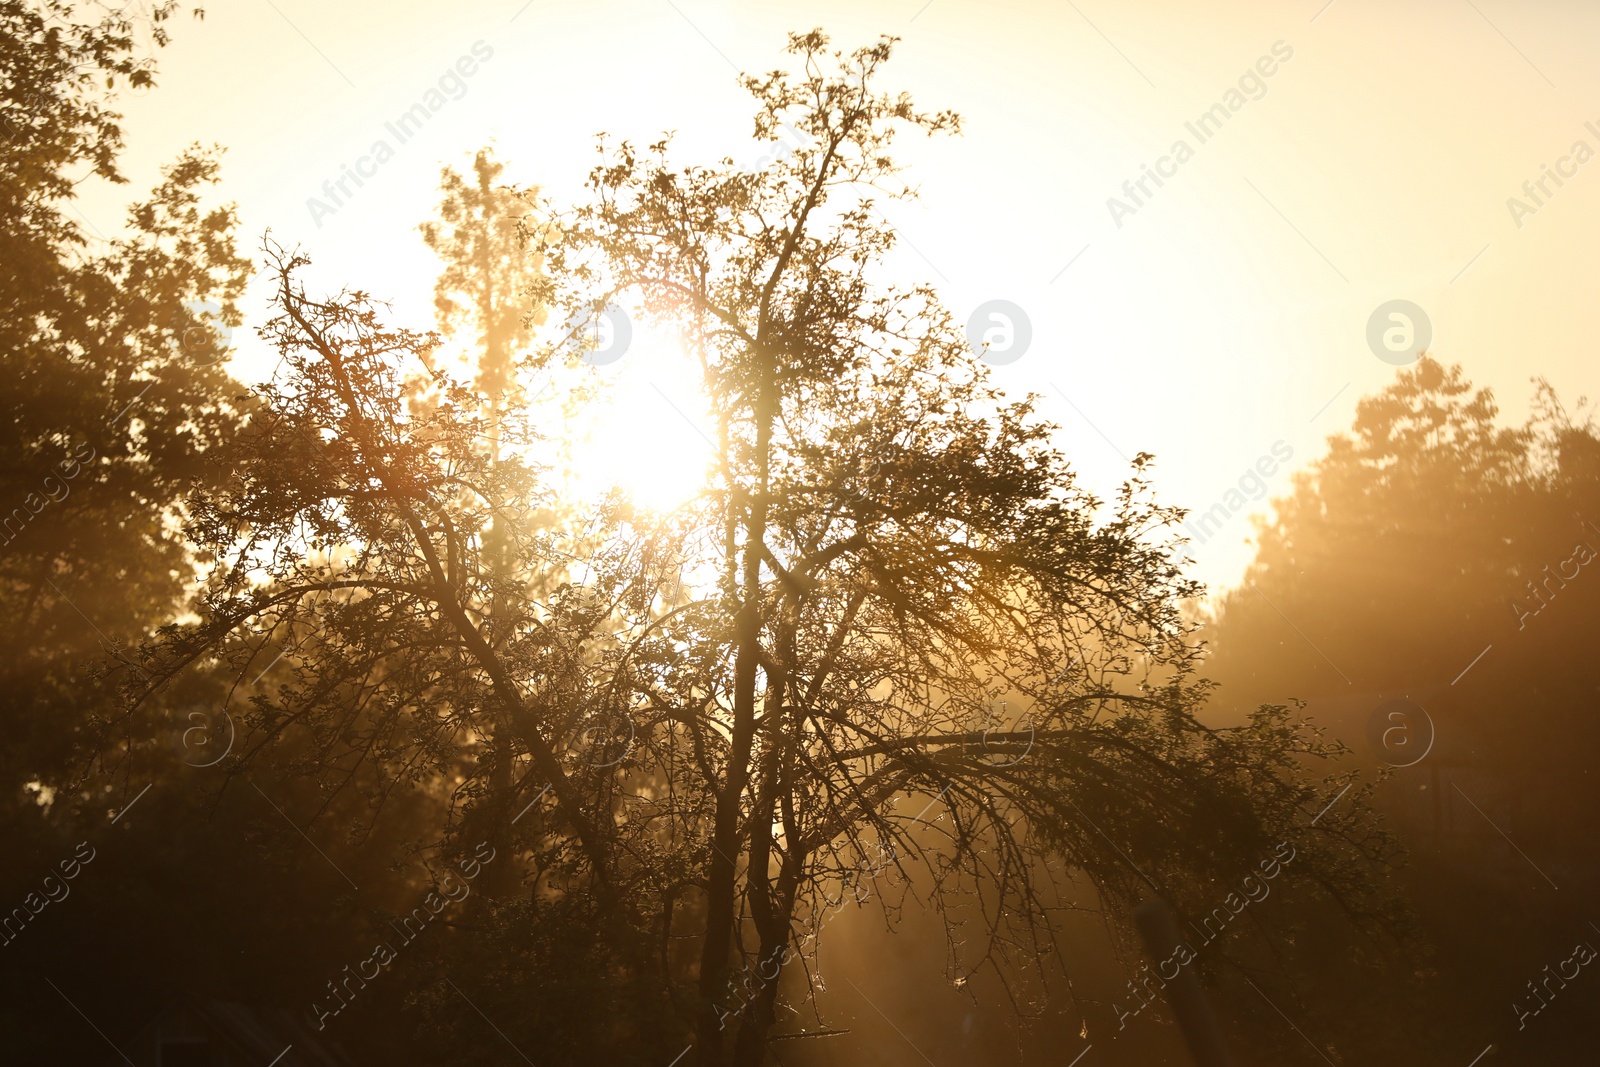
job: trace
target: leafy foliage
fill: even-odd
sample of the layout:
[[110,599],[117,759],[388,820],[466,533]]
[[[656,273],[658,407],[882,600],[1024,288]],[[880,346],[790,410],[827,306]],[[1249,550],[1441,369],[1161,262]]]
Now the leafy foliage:
[[[105,641],[115,645],[141,638],[178,609],[191,571],[188,554],[175,528],[185,494],[207,475],[207,462],[237,425],[232,382],[220,365],[250,265],[235,252],[233,208],[203,206],[201,192],[219,178],[215,155],[193,147],[167,168],[150,198],[130,205],[123,234],[110,239],[87,236],[73,215],[78,182],[88,179],[124,182],[116,167],[122,134],[106,88],[150,85],[152,60],[135,54],[132,17],[115,13],[96,23],[73,21],[65,4],[0,4],[0,31],[7,44],[0,62],[0,167],[5,175],[0,200],[0,348],[6,367],[0,401],[9,431],[0,463],[0,530],[7,549],[0,561],[0,608],[6,616],[4,728],[31,765],[5,767],[9,796],[34,778],[60,784],[81,717],[74,711],[68,727],[46,709],[84,708],[93,690],[73,683],[71,663],[91,660]],[[154,42],[164,44],[171,3],[149,13]]]

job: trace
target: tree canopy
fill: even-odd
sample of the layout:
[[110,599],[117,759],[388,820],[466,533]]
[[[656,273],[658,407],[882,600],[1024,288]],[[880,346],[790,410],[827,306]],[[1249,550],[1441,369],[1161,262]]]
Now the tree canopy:
[[[1518,1028],[1505,1007],[1508,968],[1540,969],[1532,955],[1586,927],[1581,900],[1596,867],[1595,840],[1574,830],[1600,811],[1591,762],[1600,734],[1592,708],[1600,681],[1590,649],[1600,597],[1590,564],[1600,553],[1600,440],[1582,402],[1570,412],[1547,383],[1536,381],[1529,417],[1507,425],[1490,390],[1473,387],[1462,369],[1425,357],[1381,392],[1360,401],[1351,431],[1331,438],[1327,454],[1296,475],[1294,489],[1259,528],[1259,550],[1243,584],[1221,600],[1207,669],[1231,703],[1304,699],[1331,735],[1347,741],[1369,765],[1395,768],[1374,799],[1399,833],[1417,846],[1404,883],[1416,899],[1429,900],[1421,930],[1434,955],[1417,966],[1408,996],[1428,1025],[1409,1018],[1378,1025],[1385,1013],[1354,995],[1339,1001],[1340,1011],[1365,1020],[1374,1049],[1396,1044],[1423,1053],[1488,1017],[1506,1041]],[[1550,1058],[1582,1037],[1576,1025],[1542,1024],[1530,1053]]]
[[[149,197],[129,205],[124,229],[107,239],[75,210],[79,182],[124,183],[117,164],[122,142],[116,94],[153,83],[152,60],[134,49],[134,14],[114,13],[97,22],[74,21],[67,4],[0,3],[6,48],[0,60],[0,163],[5,179],[0,197],[0,345],[8,369],[0,393],[7,430],[0,467],[5,512],[0,517],[0,601],[5,615],[3,729],[14,740],[0,760],[10,790],[37,780],[60,786],[70,780],[69,757],[97,697],[73,675],[104,649],[139,640],[181,607],[193,573],[177,524],[185,498],[239,422],[235,386],[221,365],[251,264],[235,250],[233,207],[205,205],[201,194],[218,180],[217,153],[193,147],[168,166]],[[163,3],[144,15],[159,46],[176,5]]]

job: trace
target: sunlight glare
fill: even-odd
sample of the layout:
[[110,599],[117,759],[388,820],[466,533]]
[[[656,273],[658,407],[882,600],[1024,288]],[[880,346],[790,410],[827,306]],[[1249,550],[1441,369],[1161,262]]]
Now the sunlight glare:
[[571,373],[596,377],[602,390],[591,410],[565,429],[575,442],[569,482],[584,500],[597,500],[613,487],[620,488],[635,504],[657,512],[668,512],[693,498],[704,487],[715,427],[705,409],[699,370],[676,336],[635,319],[630,347],[618,361],[607,366],[577,366]]

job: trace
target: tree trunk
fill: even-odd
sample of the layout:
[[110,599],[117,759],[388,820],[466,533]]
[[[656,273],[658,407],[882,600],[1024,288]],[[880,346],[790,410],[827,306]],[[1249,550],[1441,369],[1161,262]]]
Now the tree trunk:
[[756,677],[760,658],[761,594],[760,570],[766,529],[770,439],[772,424],[770,386],[763,380],[756,402],[758,479],[749,504],[742,564],[742,602],[736,624],[734,719],[727,770],[717,802],[712,854],[709,860],[706,926],[700,968],[701,1017],[697,1029],[701,1063],[708,1067],[719,1067],[722,1062],[722,1023],[718,1008],[729,974],[729,955],[737,912],[737,858],[742,798],[750,777],[750,759],[754,738]]

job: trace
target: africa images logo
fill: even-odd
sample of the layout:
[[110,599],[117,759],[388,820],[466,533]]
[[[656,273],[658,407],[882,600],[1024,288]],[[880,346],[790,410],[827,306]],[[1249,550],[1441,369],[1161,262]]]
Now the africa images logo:
[[1163,179],[1176,177],[1179,166],[1194,158],[1196,145],[1203,145],[1221,131],[1224,124],[1250,102],[1262,99],[1268,92],[1268,79],[1278,72],[1280,65],[1292,59],[1295,51],[1284,40],[1272,43],[1269,55],[1263,55],[1237,79],[1237,86],[1226,90],[1219,101],[1204,111],[1193,121],[1184,123],[1186,131],[1195,138],[1195,146],[1183,138],[1176,139],[1167,153],[1157,159],[1153,168],[1147,164],[1141,164],[1141,175],[1123,182],[1122,191],[1127,200],[1113,196],[1106,200],[1111,219],[1118,229],[1122,228],[1124,218],[1134,214],[1155,195],[1150,182],[1158,189],[1164,185]]
[[[435,85],[427,89],[420,100],[384,126],[397,145],[402,145],[419,133],[432,116],[453,100],[460,100],[469,91],[466,79],[472,77],[493,55],[493,49],[480,39],[471,45],[470,55],[463,55],[439,76]],[[323,216],[334,214],[355,195],[349,186],[352,182],[357,190],[378,173],[377,167],[394,158],[396,152],[387,139],[379,138],[372,143],[368,153],[357,158],[354,165],[342,164],[340,177],[323,182],[322,189],[325,200],[314,196],[307,198],[307,206],[313,221],[320,230]]]

